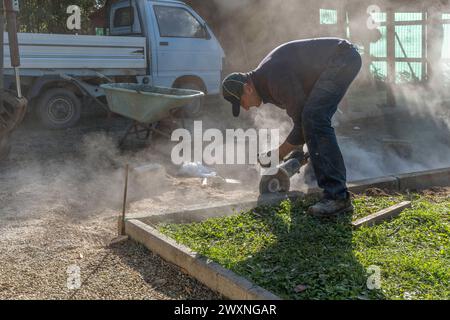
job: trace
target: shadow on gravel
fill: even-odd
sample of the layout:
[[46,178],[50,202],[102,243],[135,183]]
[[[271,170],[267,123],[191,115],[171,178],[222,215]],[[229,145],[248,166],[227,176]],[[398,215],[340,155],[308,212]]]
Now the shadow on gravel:
[[119,257],[121,261],[140,274],[145,283],[154,290],[172,299],[193,300],[217,300],[222,298],[219,294],[212,291],[196,280],[186,274],[178,267],[168,263],[141,245],[131,241],[110,245],[111,253]]

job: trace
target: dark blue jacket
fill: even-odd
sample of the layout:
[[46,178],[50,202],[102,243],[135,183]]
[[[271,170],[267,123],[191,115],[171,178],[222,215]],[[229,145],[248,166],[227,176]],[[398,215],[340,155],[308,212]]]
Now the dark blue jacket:
[[299,137],[304,135],[298,133],[297,130],[302,130],[301,121],[302,111],[308,97],[321,74],[327,66],[330,59],[336,52],[339,45],[345,42],[349,45],[352,45],[345,40],[337,38],[319,38],[315,39],[310,39],[293,41],[282,45],[272,51],[260,64],[255,70],[249,73],[249,75],[255,87],[257,92],[262,99],[264,103],[271,103],[285,110],[294,122],[294,128],[287,140],[292,144],[297,145],[305,141],[300,141]]

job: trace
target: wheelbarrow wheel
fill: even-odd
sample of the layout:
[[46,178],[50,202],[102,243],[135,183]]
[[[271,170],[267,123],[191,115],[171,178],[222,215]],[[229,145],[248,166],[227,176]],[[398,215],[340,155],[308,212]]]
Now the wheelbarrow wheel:
[[158,131],[159,122],[154,123],[150,124],[143,124],[136,121],[132,121],[128,126],[124,134],[119,141],[119,149],[123,147],[130,136],[131,136],[137,141],[144,141],[147,146],[152,141],[155,131]]
[[37,112],[40,119],[44,126],[50,129],[64,129],[72,127],[78,122],[81,116],[81,104],[80,100],[71,90],[64,88],[56,88],[48,90],[39,100]]

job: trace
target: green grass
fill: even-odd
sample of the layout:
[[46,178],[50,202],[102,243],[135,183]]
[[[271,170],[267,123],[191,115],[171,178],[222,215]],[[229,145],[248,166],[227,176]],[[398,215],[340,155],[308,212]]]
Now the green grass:
[[[159,225],[160,231],[194,250],[286,299],[450,299],[450,265],[450,198],[443,196],[412,196],[413,204],[412,208],[404,211],[398,218],[378,226],[353,230],[349,222],[404,200],[406,195],[378,197],[357,196],[354,202],[356,208],[354,216],[342,217],[334,221],[319,220],[305,215],[305,210],[311,203],[300,201],[293,203],[287,200],[276,207],[264,207],[230,217],[208,220],[204,222],[184,225]],[[381,289],[368,290],[367,284],[369,266],[377,266],[381,271]],[[298,293],[293,289],[300,285],[308,287],[305,291]]]

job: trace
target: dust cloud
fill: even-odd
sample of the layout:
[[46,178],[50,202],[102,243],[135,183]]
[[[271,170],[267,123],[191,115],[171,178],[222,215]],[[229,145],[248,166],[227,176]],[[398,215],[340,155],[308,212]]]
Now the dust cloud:
[[2,173],[0,177],[1,189],[0,195],[5,195],[5,201],[1,201],[1,207],[2,215],[21,217],[31,217],[42,214],[42,207],[47,208],[47,212],[61,212],[80,217],[87,216],[104,209],[120,212],[123,201],[125,178],[125,167],[128,163],[130,168],[129,181],[129,200],[134,201],[163,192],[168,184],[162,166],[139,175],[134,174],[133,169],[149,163],[158,164],[164,163],[162,157],[153,155],[146,150],[135,153],[124,153],[118,148],[117,139],[105,133],[90,133],[80,137],[80,141],[71,141],[72,145],[42,146],[42,155],[39,150],[33,150],[28,159],[18,162],[14,162],[14,151],[11,160],[7,163],[2,163]]
[[[226,70],[246,72],[254,69],[265,55],[281,43],[296,39],[334,36],[339,37],[347,37],[346,31],[332,25],[318,25],[319,15],[318,5],[325,9],[347,10],[347,17],[349,21],[350,40],[358,45],[362,50],[366,64],[348,94],[353,95],[361,88],[365,88],[363,95],[377,97],[378,102],[369,102],[364,99],[351,99],[341,106],[333,121],[348,170],[349,181],[393,174],[447,167],[450,165],[450,118],[449,73],[444,74],[443,70],[450,65],[442,60],[440,55],[430,53],[431,64],[438,66],[433,77],[424,85],[392,85],[384,83],[396,96],[397,106],[386,105],[386,88],[380,89],[379,85],[368,71],[370,67],[367,57],[367,47],[381,36],[381,32],[371,32],[363,26],[369,18],[367,9],[371,2],[363,1],[300,1],[287,0],[279,1],[250,0],[244,1],[225,1],[215,0],[216,10],[220,24],[217,29],[226,51],[227,59]],[[248,117],[255,128],[279,128],[284,139],[292,128],[292,122],[283,111],[270,105],[265,105],[256,111],[251,111]],[[447,0],[431,1],[427,9],[430,15],[436,10],[438,14],[450,13],[450,6]],[[429,37],[428,47],[443,51],[442,39]],[[442,73],[441,77],[436,81],[436,73]],[[301,176],[298,180],[303,181],[307,177]]]

